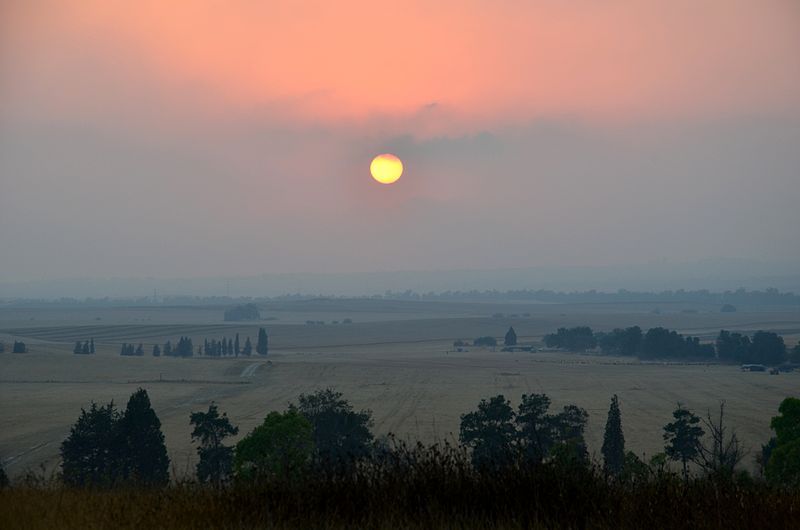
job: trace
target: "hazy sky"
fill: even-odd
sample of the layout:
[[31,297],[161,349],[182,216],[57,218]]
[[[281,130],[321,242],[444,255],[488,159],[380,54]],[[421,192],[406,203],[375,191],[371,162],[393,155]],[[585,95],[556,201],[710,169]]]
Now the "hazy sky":
[[[598,265],[728,257],[800,261],[800,4],[797,0],[545,1],[485,0],[376,2],[214,1],[0,0],[0,281],[77,277],[249,275],[263,273]],[[407,171],[398,183],[387,187],[371,181],[368,170],[372,156],[389,150],[403,159]]]

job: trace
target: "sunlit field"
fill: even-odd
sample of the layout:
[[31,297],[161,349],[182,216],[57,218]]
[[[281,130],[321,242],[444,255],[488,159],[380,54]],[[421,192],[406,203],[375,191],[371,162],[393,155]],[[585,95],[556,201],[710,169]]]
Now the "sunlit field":
[[[800,373],[776,374],[742,372],[737,365],[640,362],[636,359],[560,352],[513,352],[471,347],[455,352],[452,341],[484,335],[501,336],[512,323],[522,342],[538,344],[542,336],[561,326],[586,324],[600,330],[637,324],[643,327],[660,325],[712,340],[720,328],[748,331],[767,329],[779,331],[792,346],[800,335],[800,312],[758,307],[725,315],[714,308],[661,306],[661,314],[652,314],[652,305],[612,305],[473,304],[355,300],[276,303],[261,314],[269,320],[245,325],[222,322],[222,308],[105,308],[0,310],[0,330],[4,339],[23,338],[30,348],[29,354],[0,354],[0,454],[11,477],[45,466],[47,472],[57,471],[59,446],[81,410],[92,401],[122,404],[137,387],[146,388],[162,423],[175,479],[193,474],[196,454],[190,439],[189,414],[215,401],[244,434],[260,423],[269,411],[282,410],[300,394],[331,386],[342,392],[356,407],[373,410],[376,436],[393,433],[402,439],[456,442],[461,414],[473,410],[480,399],[502,393],[516,405],[522,394],[547,393],[558,407],[572,402],[590,412],[586,435],[590,454],[598,459],[610,396],[619,394],[627,449],[648,457],[663,450],[662,429],[679,401],[701,415],[724,400],[729,421],[749,453],[742,467],[755,470],[754,457],[770,436],[769,423],[781,400],[798,392]],[[236,332],[254,339],[259,326],[265,326],[270,334],[270,353],[266,357],[236,358],[155,358],[150,355],[152,344],[191,335],[196,346],[206,338],[233,337]],[[72,355],[73,342],[94,337],[99,352],[92,356]],[[145,344],[144,357],[123,357],[118,354],[122,342]],[[327,324],[304,324],[306,320]]]

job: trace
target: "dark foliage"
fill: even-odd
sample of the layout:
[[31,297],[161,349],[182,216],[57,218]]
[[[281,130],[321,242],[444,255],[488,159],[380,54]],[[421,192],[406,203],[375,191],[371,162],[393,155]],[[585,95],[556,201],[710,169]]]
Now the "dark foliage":
[[21,341],[14,341],[12,349],[12,353],[27,353],[28,351],[27,347],[25,343]]
[[767,479],[772,483],[795,488],[800,488],[800,398],[786,398],[781,404],[779,408],[780,415],[772,418],[770,426],[776,433],[773,444],[765,462]]
[[471,449],[472,463],[479,468],[492,468],[505,467],[513,461],[514,456],[514,445],[517,435],[514,423],[515,414],[509,402],[501,394],[486,400],[481,400],[476,411],[461,415],[459,441],[465,446]]
[[596,334],[599,347],[604,354],[611,355],[619,355],[630,356],[639,355],[641,352],[643,337],[642,329],[638,326],[634,326],[623,329],[617,328],[608,333],[603,333],[599,332]]
[[190,416],[190,425],[195,426],[191,435],[194,441],[199,443],[197,450],[199,461],[196,468],[198,481],[203,482],[209,482],[218,487],[226,482],[231,475],[233,462],[233,447],[225,446],[223,442],[225,438],[238,434],[238,427],[232,425],[224,412],[220,417],[216,404],[212,403],[207,412],[193,412]]
[[781,363],[786,360],[786,349],[784,341],[782,337],[773,332],[762,331],[758,331],[753,335],[749,351],[749,357],[747,362],[769,365],[776,365]]
[[117,492],[93,492],[58,489],[13,489],[0,494],[0,527],[7,528],[157,528],[277,528],[607,528],[619,529],[670,528],[781,529],[796,528],[800,495],[751,481],[728,480],[712,477],[683,481],[669,474],[656,474],[642,470],[642,481],[609,481],[590,467],[564,467],[555,462],[536,465],[520,464],[485,472],[473,468],[466,453],[446,445],[427,447],[388,443],[383,451],[359,466],[335,473],[310,473],[297,480],[279,478],[254,484],[244,483],[221,489],[182,485],[160,490],[121,490]]
[[232,308],[226,309],[224,313],[224,321],[254,321],[262,319],[260,313],[256,304],[250,303],[246,304],[238,305]]
[[139,389],[131,397],[124,413],[120,414],[111,402],[102,408],[93,403],[88,411],[82,409],[80,417],[72,427],[68,437],[61,445],[62,472],[64,483],[70,486],[104,488],[122,484],[145,486],[165,486],[169,480],[168,470],[169,464],[163,436],[160,430],[160,422],[151,407],[146,391]]
[[694,461],[699,457],[701,448],[701,439],[704,434],[704,430],[700,425],[701,419],[679,403],[673,414],[674,421],[664,427],[665,454],[671,459],[682,463],[684,479],[688,478],[688,463]]
[[477,347],[493,347],[497,346],[497,341],[495,337],[489,336],[483,336],[477,338],[473,340],[473,345]]
[[258,336],[257,341],[256,348],[256,352],[260,355],[268,355],[268,336],[264,328],[259,328]]
[[669,330],[661,327],[658,327],[649,329],[642,340],[642,357],[649,358],[714,358],[715,355],[714,346],[710,344],[701,344],[697,337],[684,337],[673,330]]
[[555,334],[549,334],[544,337],[544,341],[547,347],[558,348],[570,351],[580,352],[597,347],[597,341],[591,328],[586,326],[580,326],[571,328],[559,328]]
[[62,474],[65,484],[78,487],[109,487],[118,482],[120,475],[120,438],[118,428],[119,415],[112,402],[102,408],[93,402],[88,411],[83,408],[76,423],[71,427],[70,434],[60,447]]
[[512,325],[507,332],[504,338],[504,344],[507,346],[513,346],[517,344],[517,335]]
[[625,441],[621,421],[621,414],[617,395],[615,394],[612,398],[608,414],[607,422],[604,433],[604,439],[601,451],[604,459],[604,471],[610,475],[619,476],[623,471],[625,460]]
[[165,486],[169,480],[169,463],[160,421],[151,406],[147,392],[140,388],[131,395],[125,411],[119,419],[117,427],[121,441],[122,480],[126,483],[148,486]]
[[369,453],[373,437],[370,430],[373,424],[371,410],[355,411],[350,403],[342,397],[341,393],[329,388],[310,394],[301,394],[298,399],[297,410],[311,423],[316,461],[332,467],[348,466],[355,460]]

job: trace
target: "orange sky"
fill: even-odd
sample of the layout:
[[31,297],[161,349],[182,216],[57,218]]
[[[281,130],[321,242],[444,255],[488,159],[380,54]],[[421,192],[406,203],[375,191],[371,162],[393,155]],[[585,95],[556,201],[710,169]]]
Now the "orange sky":
[[[800,222],[800,2],[796,0],[428,0],[424,1],[88,0],[0,0],[0,248],[13,248],[0,262],[0,280],[73,276],[194,276],[294,271],[343,271],[582,265],[701,259],[717,256],[787,259],[800,263],[796,229]],[[396,153],[406,170],[396,185],[378,187],[369,176],[369,162],[376,153]]]
[[[575,116],[581,119],[629,120],[695,115],[797,111],[800,106],[800,5],[794,0],[617,1],[613,2],[544,0],[536,2],[459,0],[378,2],[280,1],[140,1],[133,10],[129,3],[104,0],[31,1],[10,8],[20,74],[59,89],[72,109],[94,107],[110,96],[102,92],[129,91],[136,85],[148,97],[177,106],[187,105],[186,92],[191,92],[189,112],[226,112],[268,107],[288,120],[363,120],[375,115],[399,118],[417,115],[434,103],[443,115],[431,128],[447,130],[447,123],[522,123],[541,116]],[[88,69],[93,76],[76,76]]]

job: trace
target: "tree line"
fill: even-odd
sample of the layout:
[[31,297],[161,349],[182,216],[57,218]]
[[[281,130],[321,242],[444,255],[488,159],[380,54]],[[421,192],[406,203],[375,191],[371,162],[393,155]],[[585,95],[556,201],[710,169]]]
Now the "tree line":
[[[204,339],[203,345],[195,350],[191,337],[183,336],[174,344],[169,340],[162,345],[154,344],[151,351],[154,357],[166,356],[177,357],[190,357],[196,354],[214,357],[233,356],[251,356],[254,349],[258,355],[267,355],[269,351],[269,337],[264,328],[259,328],[256,345],[253,349],[250,337],[246,337],[244,343],[240,343],[240,338],[237,332],[234,338],[223,337],[219,339]],[[138,345],[123,343],[119,355],[128,356],[144,356],[145,348],[141,342]],[[80,345],[76,342],[76,348]]]
[[75,344],[73,350],[73,354],[95,354],[96,350],[93,337],[91,339],[82,343],[78,340]]
[[751,337],[740,333],[721,330],[714,343],[702,343],[698,337],[684,336],[675,331],[660,327],[651,328],[645,332],[638,326],[614,329],[609,332],[594,332],[588,325],[569,328],[560,328],[555,332],[544,336],[544,343],[548,347],[578,352],[599,348],[602,354],[611,355],[634,356],[646,359],[716,359],[732,362],[752,364],[777,365],[785,362],[800,363],[800,343],[790,350],[786,346],[782,337],[774,332],[764,331],[756,331]]
[[[622,289],[612,292],[592,290],[567,292],[543,289],[440,291],[417,292],[412,290],[400,291],[387,290],[382,294],[359,296],[331,296],[327,299],[379,299],[396,300],[469,301],[504,300],[558,303],[677,303],[681,302],[711,304],[722,306],[726,304],[737,305],[800,305],[800,295],[771,288],[760,290],[748,290],[741,288],[736,290],[712,291],[704,289],[694,290],[633,291]],[[84,298],[64,297],[57,299],[16,299],[4,301],[7,307],[85,306],[91,307],[146,306],[160,305],[182,306],[214,305],[236,303],[247,304],[262,304],[277,301],[303,301],[320,299],[320,295],[294,293],[275,296],[243,297],[171,295],[155,297],[145,296],[141,297],[99,298],[88,297]]]
[[[25,343],[21,341],[17,341],[15,340],[11,347],[11,353],[27,353],[28,349]],[[0,341],[0,353],[5,353],[6,349],[6,346],[4,342]]]
[[[663,429],[664,451],[655,455],[647,462],[626,448],[620,401],[616,395],[611,398],[601,451],[602,463],[591,461],[584,436],[588,415],[585,409],[570,404],[551,412],[551,400],[546,394],[523,394],[516,410],[502,394],[481,400],[474,410],[461,415],[457,449],[437,446],[429,449],[454,466],[466,455],[472,470],[499,473],[506,469],[542,469],[542,465],[564,471],[572,469],[599,469],[606,478],[636,483],[671,474],[669,462],[679,464],[681,478],[687,481],[696,469],[702,476],[728,477],[743,476],[739,466],[745,455],[735,431],[726,423],[724,402],[720,403],[718,413],[700,417],[679,403]],[[231,482],[248,483],[301,478],[310,474],[351,473],[368,466],[384,466],[409,457],[408,448],[390,435],[376,439],[371,429],[374,424],[371,410],[357,410],[338,392],[330,388],[302,395],[283,412],[270,411],[261,423],[232,446],[225,441],[240,431],[213,401],[207,409],[190,413],[191,439],[197,446],[196,480],[219,488]],[[84,409],[61,446],[61,479],[68,486],[102,488],[121,486],[164,487],[169,481],[169,461],[160,422],[144,388],[132,394],[124,411],[118,411],[113,402]],[[763,448],[756,459],[768,483],[800,488],[800,398],[785,398],[770,425],[775,434]]]

